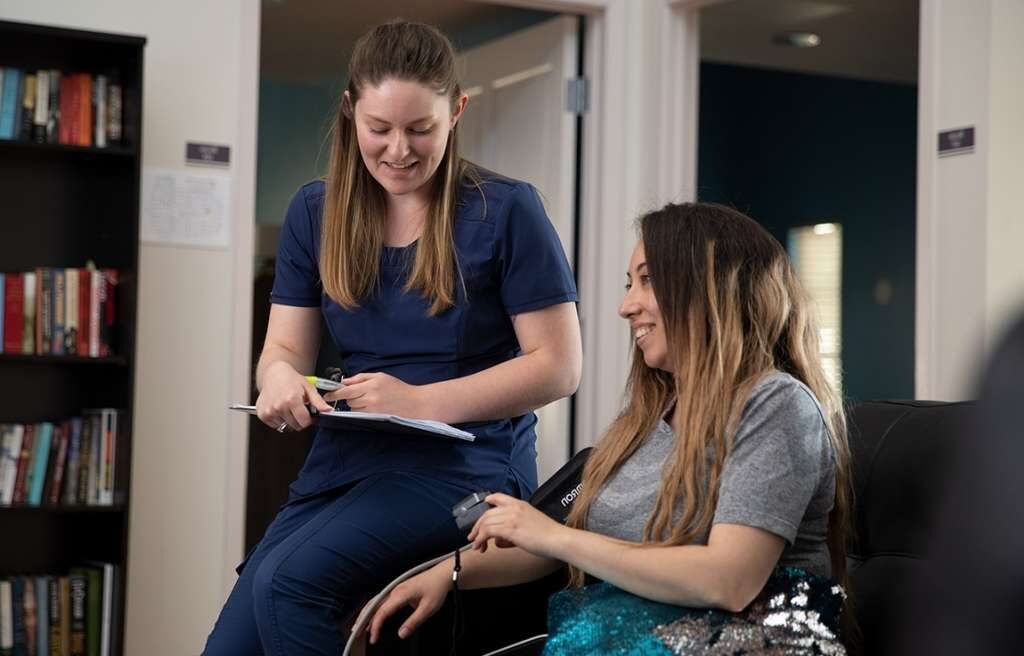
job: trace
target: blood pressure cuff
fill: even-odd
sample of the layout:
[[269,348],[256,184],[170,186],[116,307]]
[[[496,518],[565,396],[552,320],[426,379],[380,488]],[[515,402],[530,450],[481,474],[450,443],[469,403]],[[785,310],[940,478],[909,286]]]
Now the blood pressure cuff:
[[565,523],[573,504],[579,496],[582,490],[582,476],[585,463],[593,451],[591,446],[580,451],[535,491],[527,501],[548,516],[561,523]]

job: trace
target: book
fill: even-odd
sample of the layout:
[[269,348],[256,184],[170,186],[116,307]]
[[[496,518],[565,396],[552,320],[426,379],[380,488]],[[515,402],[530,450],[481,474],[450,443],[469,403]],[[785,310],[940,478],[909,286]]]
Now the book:
[[77,568],[72,568],[69,578],[70,598],[70,645],[69,656],[86,656],[87,579],[85,573]]
[[24,321],[25,290],[22,274],[14,273],[7,273],[4,278],[4,293],[3,314],[4,331],[3,348],[3,353],[22,353]]
[[0,655],[10,656],[13,649],[13,623],[12,590],[11,581],[4,579],[0,581]]
[[33,117],[32,134],[32,140],[38,143],[46,143],[46,132],[49,110],[49,93],[50,89],[49,74],[49,69],[37,71],[35,79],[36,84],[35,97],[35,109]]
[[104,75],[96,75],[93,81],[93,102],[94,124],[94,142],[96,147],[104,148],[107,147],[107,119],[108,83],[108,78]]
[[52,283],[51,318],[52,316],[51,341],[49,352],[56,355],[65,355],[65,329],[66,303],[65,270],[61,268],[51,269]]
[[12,636],[12,654],[15,656],[20,656],[25,653],[26,635],[24,608],[25,590],[24,579],[18,576],[10,578],[11,590]]
[[36,648],[36,654],[39,656],[48,656],[49,652],[49,613],[48,578],[44,576],[37,576],[35,579],[35,588],[37,623]]
[[[412,419],[388,414],[351,411],[332,411],[314,414],[314,421],[321,426],[334,429],[346,429],[414,435],[439,436],[473,442],[476,437],[470,433],[438,421]],[[236,404],[230,406],[230,409],[256,415],[255,406]]]
[[77,269],[71,268],[65,268],[64,273],[65,307],[64,312],[64,353],[70,355],[78,355],[78,345],[79,291],[78,287],[80,278]]
[[107,142],[111,145],[116,146],[122,144],[122,114],[123,100],[122,87],[115,76],[109,82],[107,88],[108,89],[106,114],[107,122],[106,129],[107,135]]
[[25,633],[25,651],[28,656],[34,656],[37,652],[38,626],[38,620],[36,586],[34,577],[24,577],[23,581],[24,589],[24,600],[23,605]]
[[13,501],[14,490],[20,462],[24,432],[24,426],[17,424],[7,425],[3,456],[0,466],[3,470],[3,487],[0,491],[0,502],[4,505],[11,505]]
[[79,432],[81,428],[81,419],[76,417],[65,424],[60,439],[56,444],[56,457],[50,482],[48,501],[52,506],[60,503],[62,487],[70,443],[72,436]]
[[19,504],[24,503],[28,484],[29,473],[31,470],[31,460],[34,450],[36,425],[28,424],[29,425],[19,426],[22,432],[21,449],[18,460],[16,480],[13,493],[12,504]]
[[35,442],[35,446],[31,464],[31,469],[26,492],[26,501],[29,505],[36,506],[41,505],[45,476],[54,429],[54,425],[50,422],[42,422],[38,426]]
[[61,71],[52,68],[49,72],[49,79],[48,110],[46,126],[46,143],[58,143],[58,137],[60,117],[59,106],[59,94],[61,78]]
[[89,268],[76,269],[78,276],[78,297],[77,342],[76,353],[81,356],[90,355],[89,347],[90,333],[90,310],[91,288],[91,272]]
[[22,104],[20,117],[20,124],[19,133],[17,137],[22,140],[28,141],[32,140],[35,113],[36,83],[36,75],[28,72],[24,77],[24,89],[22,97]]
[[35,352],[36,301],[36,285],[37,281],[35,272],[27,272],[22,275],[23,283],[23,311],[22,354],[31,354]]
[[0,139],[14,139],[16,135],[16,120],[21,101],[21,70],[9,67],[4,69],[3,88],[3,94],[0,100]]

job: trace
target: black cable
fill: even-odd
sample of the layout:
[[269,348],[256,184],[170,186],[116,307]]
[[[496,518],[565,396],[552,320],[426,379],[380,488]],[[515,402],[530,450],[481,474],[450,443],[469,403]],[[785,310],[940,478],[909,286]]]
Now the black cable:
[[460,549],[454,550],[454,566],[452,575],[453,589],[453,609],[452,642],[449,656],[457,656],[457,644],[463,632],[464,624],[460,602],[460,596],[458,584],[458,577],[461,570]]

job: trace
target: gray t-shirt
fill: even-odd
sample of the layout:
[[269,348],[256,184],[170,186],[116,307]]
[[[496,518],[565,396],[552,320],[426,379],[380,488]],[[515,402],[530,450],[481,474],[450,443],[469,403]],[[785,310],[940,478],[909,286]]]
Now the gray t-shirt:
[[[754,386],[747,401],[720,479],[719,495],[713,523],[739,524],[764,529],[787,540],[779,565],[801,567],[812,574],[828,577],[831,571],[826,539],[829,513],[833,505],[835,488],[833,451],[820,405],[807,387],[787,373],[775,372]],[[634,453],[607,481],[592,504],[588,520],[588,530],[636,543],[642,541],[643,529],[654,508],[663,469],[671,455],[675,437],[670,426],[662,420]],[[683,510],[676,508],[677,518]],[[698,543],[706,543],[706,535]]]

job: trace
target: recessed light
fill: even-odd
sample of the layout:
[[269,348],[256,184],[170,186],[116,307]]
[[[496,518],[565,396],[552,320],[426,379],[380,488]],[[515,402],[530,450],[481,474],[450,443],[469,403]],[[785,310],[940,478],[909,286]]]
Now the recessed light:
[[806,32],[793,31],[789,32],[784,32],[776,34],[773,38],[773,42],[778,45],[801,48],[810,48],[818,46],[821,42],[821,38],[819,34],[811,32]]

